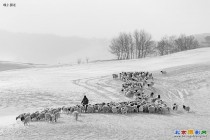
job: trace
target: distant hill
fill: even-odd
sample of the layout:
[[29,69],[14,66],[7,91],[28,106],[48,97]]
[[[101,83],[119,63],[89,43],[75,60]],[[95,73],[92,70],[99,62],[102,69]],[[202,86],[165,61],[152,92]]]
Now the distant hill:
[[5,61],[0,61],[0,71],[11,70],[16,69],[20,69],[29,68],[36,67],[36,65],[28,63],[29,64],[25,63],[20,63]]
[[201,47],[210,47],[210,33],[205,33],[201,34],[196,34],[194,35],[195,37],[199,42]]
[[87,56],[90,60],[88,61],[97,60],[110,59],[114,57],[110,54],[108,50],[109,40],[105,39],[91,38],[71,37],[67,37],[59,36],[51,34],[41,34],[17,33],[0,30],[0,60],[24,62],[47,64],[51,64],[68,63],[77,62],[78,59],[82,59],[84,63]]

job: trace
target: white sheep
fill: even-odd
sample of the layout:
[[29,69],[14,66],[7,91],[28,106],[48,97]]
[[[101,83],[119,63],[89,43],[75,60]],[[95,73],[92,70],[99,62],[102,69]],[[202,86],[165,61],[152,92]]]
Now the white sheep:
[[46,113],[45,116],[45,121],[49,120],[50,123],[52,121],[52,117],[50,113]]
[[121,108],[121,113],[123,114],[127,114],[128,112],[128,108],[126,106]]
[[148,107],[149,113],[155,113],[155,107],[154,106],[150,106]]
[[165,71],[160,71],[161,73],[165,75],[166,74],[168,73]]
[[188,106],[183,105],[183,109],[189,112],[190,111],[190,107]]
[[25,117],[24,122],[24,127],[27,123],[29,125],[30,120],[31,122],[31,118],[32,117],[29,116]]

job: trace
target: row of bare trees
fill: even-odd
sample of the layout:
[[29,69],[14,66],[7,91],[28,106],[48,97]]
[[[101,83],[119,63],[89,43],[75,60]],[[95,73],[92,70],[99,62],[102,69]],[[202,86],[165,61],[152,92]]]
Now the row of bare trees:
[[196,40],[194,36],[179,35],[181,36],[177,37],[173,36],[168,37],[164,37],[159,41],[158,41],[157,45],[157,49],[160,55],[165,55],[177,52],[188,50],[195,49],[199,47],[199,44],[197,40]]
[[187,50],[194,49],[199,47],[199,44],[197,40],[192,36],[181,35],[178,37],[173,36],[167,37],[163,37],[160,41],[156,42],[153,40],[151,34],[148,33],[143,30],[136,30],[132,33],[121,33],[116,37],[111,40],[111,43],[109,47],[110,50],[109,50],[112,54],[116,55],[118,60],[126,59],[143,58],[148,56],[157,53],[160,55],[165,55],[181,51]]
[[110,48],[110,52],[118,57],[116,58],[119,59],[126,59],[141,58],[145,57],[152,52],[152,48],[153,48],[155,43],[152,39],[151,35],[143,30],[138,31],[137,29],[133,34],[129,33],[120,33],[118,37],[112,39],[111,41]]

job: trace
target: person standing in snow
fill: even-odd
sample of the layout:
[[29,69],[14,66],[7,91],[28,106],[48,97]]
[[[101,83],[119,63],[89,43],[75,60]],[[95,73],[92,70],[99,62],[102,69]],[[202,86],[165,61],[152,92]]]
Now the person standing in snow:
[[87,111],[87,107],[89,102],[88,98],[85,96],[87,95],[85,95],[81,103],[82,103],[85,108],[85,113]]

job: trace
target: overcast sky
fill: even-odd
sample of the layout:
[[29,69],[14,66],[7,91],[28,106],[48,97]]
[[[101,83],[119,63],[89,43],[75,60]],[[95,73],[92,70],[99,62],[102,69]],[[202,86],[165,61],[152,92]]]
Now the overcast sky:
[[119,33],[124,31],[131,32],[136,29],[144,29],[153,35],[154,39],[158,39],[165,35],[170,35],[183,33],[190,34],[194,34],[210,32],[210,0],[9,0],[1,0],[1,3],[8,2],[12,2],[16,3],[16,8],[0,6],[0,29],[18,32],[37,33],[50,33],[65,36],[78,36],[88,38],[111,38]]
[[[0,60],[19,61],[37,63],[54,63],[74,61],[79,57],[88,57],[91,59],[108,59],[113,58],[108,51],[109,40],[117,35],[121,32],[132,32],[136,29],[143,29],[152,34],[153,39],[157,40],[166,35],[177,35],[184,33],[188,35],[204,33],[210,33],[210,0],[0,0],[1,3],[0,8],[0,49]],[[17,7],[4,7],[2,3],[15,3]],[[79,53],[79,50],[83,50],[83,54]]]

